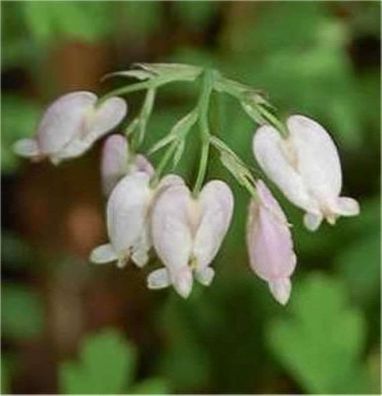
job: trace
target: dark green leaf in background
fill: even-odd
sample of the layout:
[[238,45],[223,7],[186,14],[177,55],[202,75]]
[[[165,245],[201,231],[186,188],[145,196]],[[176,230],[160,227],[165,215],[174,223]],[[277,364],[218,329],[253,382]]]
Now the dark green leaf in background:
[[132,383],[135,367],[135,351],[133,347],[116,332],[112,330],[106,330],[98,334],[85,339],[81,348],[78,362],[67,362],[63,363],[60,369],[60,381],[63,392],[67,394],[109,394],[124,393],[128,386]]
[[306,392],[313,393],[358,393],[369,392],[367,378],[360,360],[365,340],[365,319],[359,310],[348,306],[348,293],[343,283],[333,278],[319,274],[311,274],[303,279],[296,287],[293,293],[289,311],[292,317],[275,320],[269,325],[269,345],[273,353],[287,371],[302,385]]
[[3,97],[2,106],[3,117],[2,120],[2,133],[1,156],[1,163],[3,171],[8,172],[12,171],[20,160],[12,151],[12,146],[17,139],[31,137],[35,132],[41,109],[35,102],[12,95],[8,95]]
[[38,296],[28,287],[23,285],[9,284],[2,285],[2,333],[3,335],[12,339],[27,339],[41,334],[43,327],[43,319],[44,315],[43,310],[42,303]]

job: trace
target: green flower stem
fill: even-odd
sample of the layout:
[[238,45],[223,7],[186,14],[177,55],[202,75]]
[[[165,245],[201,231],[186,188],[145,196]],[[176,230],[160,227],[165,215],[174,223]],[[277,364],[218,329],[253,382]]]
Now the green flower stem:
[[138,122],[136,126],[138,126],[138,133],[133,137],[132,142],[132,151],[136,151],[142,142],[143,142],[146,130],[146,127],[152,112],[154,104],[156,92],[156,88],[148,88],[145,99],[141,109],[140,114],[138,118]]
[[152,181],[152,185],[155,186],[157,185],[160,179],[161,175],[177,148],[178,144],[175,140],[173,143],[169,145],[156,169],[155,174],[155,175]]
[[202,90],[199,101],[197,106],[199,115],[198,121],[202,146],[198,172],[196,180],[193,191],[194,196],[197,196],[200,191],[206,174],[208,162],[209,148],[210,141],[209,136],[208,114],[210,99],[213,89],[215,72],[210,69],[206,69],[203,74],[202,86]]
[[152,88],[154,86],[158,86],[160,85],[155,85],[153,80],[150,80],[142,82],[122,87],[111,91],[99,99],[97,104],[98,106],[111,97],[116,96],[118,96],[138,91]]
[[[255,94],[260,94],[260,92],[255,90],[250,87],[235,81],[219,76],[215,83],[215,89],[220,92],[224,92],[241,101],[243,100],[244,96],[251,92]],[[261,116],[278,130],[284,137],[288,137],[288,132],[284,124],[275,116],[264,107],[260,104],[253,102],[252,104],[256,109]]]
[[209,144],[208,140],[204,140],[202,144],[201,154],[200,158],[199,167],[197,178],[194,187],[193,192],[194,196],[197,196],[201,190],[202,184],[204,180],[207,168],[208,163],[209,149]]
[[154,89],[172,82],[181,82],[179,81],[188,82],[192,82],[189,77],[182,75],[169,75],[167,76],[163,76],[155,77],[145,81],[126,86],[111,91],[98,100],[97,105],[99,105],[109,98],[115,96],[119,96],[134,92],[135,92],[147,89]]
[[241,100],[244,94],[247,92],[253,91],[254,90],[250,87],[240,83],[233,80],[228,79],[220,75],[219,75],[217,79],[214,82],[214,88],[219,92],[224,92],[236,98],[237,99]]
[[257,193],[255,188],[251,182],[246,178],[243,178],[241,183],[247,190],[251,196],[255,198],[257,197]]
[[258,110],[267,121],[278,130],[283,137],[288,137],[288,131],[285,125],[271,113],[261,106],[258,106]]

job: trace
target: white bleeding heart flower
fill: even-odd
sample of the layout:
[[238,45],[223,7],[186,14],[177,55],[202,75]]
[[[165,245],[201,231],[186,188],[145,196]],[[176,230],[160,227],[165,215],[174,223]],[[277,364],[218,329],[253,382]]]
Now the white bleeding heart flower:
[[93,263],[100,264],[117,261],[117,267],[124,267],[130,259],[139,267],[143,267],[148,262],[148,253],[152,245],[148,221],[152,202],[157,192],[173,184],[181,182],[181,179],[174,175],[170,175],[164,178],[156,189],[150,188],[150,175],[146,172],[134,172],[123,177],[114,188],[109,198],[106,209],[107,225],[107,229],[110,242],[96,248],[91,252],[90,259]]
[[103,147],[101,165],[101,173],[103,189],[105,195],[109,195],[117,183],[127,174],[139,171],[145,172],[151,176],[154,174],[154,169],[150,162],[142,155],[140,154],[133,156],[129,153],[128,141],[124,136],[115,134],[108,137],[105,142]]
[[260,179],[256,184],[257,197],[252,199],[249,209],[249,217],[247,225],[247,245],[249,253],[251,267],[257,275],[268,283],[271,292],[274,297],[280,304],[285,305],[289,298],[291,291],[291,283],[290,278],[296,266],[296,256],[293,250],[293,244],[291,234],[286,217],[280,206],[264,183]]
[[218,180],[207,182],[197,198],[193,198],[187,186],[183,183],[174,184],[162,191],[158,196],[153,206],[151,221],[151,228],[154,248],[165,267],[154,271],[148,276],[148,288],[157,289],[173,285],[175,289],[182,297],[187,298],[191,292],[194,276],[202,285],[210,285],[214,276],[214,271],[210,266],[219,249],[230,223],[233,210],[233,195],[227,184]]
[[41,159],[49,156],[52,163],[57,164],[65,159],[74,158],[79,156],[89,149],[96,140],[118,125],[125,116],[127,112],[127,106],[125,101],[118,97],[112,97],[106,100],[98,106],[96,106],[97,96],[91,92],[81,91],[77,91],[61,96],[50,105],[45,112],[38,126],[36,138],[27,139],[21,139],[14,144],[14,151],[21,156],[36,159]]
[[342,174],[340,161],[337,149],[331,137],[323,127],[313,120],[301,115],[295,115],[288,118],[287,123],[289,134],[287,138],[282,137],[276,129],[269,125],[260,126],[255,134],[253,141],[253,148],[256,159],[266,174],[280,189],[293,204],[305,210],[304,223],[307,228],[313,231],[317,229],[324,218],[331,224],[334,224],[338,216],[353,216],[359,214],[359,206],[357,201],[351,198],[339,196],[342,188]]

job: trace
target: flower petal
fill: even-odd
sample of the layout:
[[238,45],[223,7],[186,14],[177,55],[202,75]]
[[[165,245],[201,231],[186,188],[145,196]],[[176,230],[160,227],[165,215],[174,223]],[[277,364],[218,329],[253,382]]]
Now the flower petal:
[[153,244],[158,255],[161,260],[171,273],[173,273],[182,268],[187,267],[190,257],[192,245],[192,237],[189,225],[188,212],[188,207],[190,199],[190,193],[188,189],[185,185],[180,184],[170,186],[164,189],[157,197],[153,206],[151,220],[151,227]]
[[173,174],[168,174],[160,180],[157,190],[163,191],[169,187],[177,185],[181,185],[179,186],[185,185],[184,181],[180,176]]
[[219,180],[213,180],[206,184],[200,194],[198,200],[198,205],[200,208],[200,221],[195,236],[194,241],[193,254],[197,260],[197,269],[201,269],[207,267],[215,257],[219,249],[230,224],[232,216],[234,202],[232,192],[227,184]]
[[132,249],[131,259],[137,266],[141,268],[146,265],[149,259],[148,253],[152,245],[151,240],[149,233],[148,224],[145,224],[143,229],[136,242],[133,244]]
[[[249,253],[251,267],[256,274],[265,281],[270,282],[276,279],[290,277],[295,268],[296,262],[296,257],[293,251],[293,244],[290,230],[287,223],[273,214],[283,211],[276,200],[268,200],[265,204],[261,201],[253,199],[250,204],[249,211],[249,219],[247,227],[247,242]],[[263,189],[267,189],[264,183],[257,184]],[[269,210],[271,204],[273,209]],[[268,194],[272,194],[268,190]]]
[[288,118],[287,125],[290,132],[290,136],[291,142],[295,150],[297,158],[297,166],[298,172],[301,176],[306,187],[323,206],[330,200],[338,196],[341,190],[342,184],[342,175],[340,161],[337,149],[331,137],[323,127],[313,120],[300,115],[295,115]]
[[191,269],[187,266],[171,271],[170,272],[172,283],[175,289],[180,296],[184,298],[188,298],[192,290],[193,281],[193,277]]
[[273,126],[265,125],[257,129],[253,141],[253,150],[257,161],[266,174],[280,189],[289,200],[297,206],[302,208],[308,211],[315,212],[319,211],[317,204],[308,191],[303,180],[296,167],[296,160],[294,151],[288,140],[282,138],[277,130]]
[[319,227],[323,219],[323,215],[321,214],[316,214],[306,213],[304,216],[303,221],[306,228],[311,231],[316,231]]
[[101,104],[94,109],[93,113],[90,114],[87,120],[87,132],[84,138],[90,146],[96,140],[111,130],[119,124],[125,116],[127,112],[127,105],[125,101],[121,98],[117,97],[111,97]]
[[291,282],[289,278],[280,278],[269,282],[269,287],[272,294],[276,300],[278,302],[282,305],[286,305],[289,299],[291,292],[292,287]]
[[259,179],[256,183],[256,191],[261,202],[263,206],[281,222],[287,224],[288,222],[286,217],[283,211],[277,201],[273,196],[271,192],[262,180]]
[[205,286],[209,286],[211,284],[214,277],[215,273],[214,269],[209,266],[208,266],[200,270],[195,272],[195,277],[198,282]]
[[102,264],[117,260],[117,256],[111,244],[105,244],[99,246],[92,250],[90,257],[90,261],[96,264]]
[[149,188],[149,177],[146,173],[138,172],[131,175],[125,176],[117,185],[111,194],[107,204],[107,227],[111,243],[118,254],[127,256],[133,245],[141,238],[141,234],[144,230],[145,224],[147,220],[147,214],[151,198],[151,192]]
[[134,170],[137,171],[145,172],[150,175],[150,177],[154,175],[155,172],[154,169],[152,165],[147,159],[144,155],[138,154],[137,154],[135,158],[134,166]]
[[96,95],[90,92],[82,91],[78,91],[67,94],[60,97],[50,105],[44,114],[42,119],[38,127],[37,138],[39,148],[42,153],[47,155],[58,152],[79,134],[83,133],[85,127],[84,118],[88,112],[91,112],[97,99]]
[[37,141],[34,139],[21,139],[17,141],[16,141],[14,145],[13,144],[13,149],[15,153],[23,157],[36,157],[40,155],[41,155],[38,145]]
[[147,285],[149,289],[160,289],[168,287],[171,283],[170,277],[167,269],[165,268],[160,268],[150,273],[147,278]]
[[78,157],[86,152],[93,144],[96,140],[106,134],[118,124],[126,114],[127,106],[125,102],[119,98],[115,97],[107,100],[99,109],[92,107],[88,112],[84,114],[83,120],[81,128],[75,136],[62,149],[56,156],[61,160],[65,159]]
[[105,196],[109,194],[121,178],[127,173],[128,163],[128,143],[126,138],[122,135],[114,134],[107,138],[103,147],[101,165],[101,173],[103,189]]
[[354,216],[359,214],[360,213],[360,209],[359,204],[355,199],[347,197],[339,197],[337,200],[337,208],[336,213],[343,216]]

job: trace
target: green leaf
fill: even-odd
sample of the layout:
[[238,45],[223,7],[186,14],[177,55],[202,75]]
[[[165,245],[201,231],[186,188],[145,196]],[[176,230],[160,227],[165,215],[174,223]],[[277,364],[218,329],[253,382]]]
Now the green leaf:
[[7,394],[11,393],[10,390],[10,366],[8,361],[4,355],[4,352],[1,358],[1,394]]
[[207,24],[217,13],[220,3],[215,1],[182,1],[178,2],[173,3],[175,11],[182,21],[190,28],[197,30],[204,28]]
[[12,171],[18,163],[18,159],[12,150],[12,146],[18,139],[32,136],[36,128],[40,112],[39,106],[29,100],[14,96],[8,95],[3,98],[2,109],[3,120],[2,125],[1,163],[4,171]]
[[123,17],[125,27],[133,36],[137,36],[141,38],[145,38],[154,32],[158,27],[161,21],[160,14],[160,9],[162,5],[160,2],[154,1],[147,1],[143,2],[137,1],[123,1],[119,6],[120,13]]
[[352,393],[367,392],[367,385],[364,373],[360,364],[360,357],[365,341],[365,324],[363,316],[357,309],[348,307],[347,291],[343,284],[336,280],[320,274],[314,274],[307,277],[298,285],[293,293],[290,308],[291,318],[281,318],[270,323],[268,330],[269,338],[269,345],[275,356],[284,367],[308,393]]
[[356,301],[371,302],[375,301],[378,297],[380,285],[380,235],[377,233],[354,241],[351,245],[346,247],[336,260],[336,264],[348,285],[351,294]]
[[57,38],[70,38],[93,42],[110,34],[114,30],[113,13],[113,4],[102,3],[98,2],[79,2],[67,1],[58,3],[44,2],[23,2],[23,9],[26,23],[32,35],[35,40],[44,43],[51,41]]
[[43,324],[43,309],[40,298],[30,289],[26,287],[13,284],[7,284],[3,286],[2,293],[2,330],[4,336],[17,339],[27,339],[36,336],[42,332]]
[[133,346],[123,339],[119,333],[113,330],[106,330],[96,335],[90,336],[83,342],[80,352],[79,362],[66,362],[61,365],[59,374],[62,391],[67,394],[82,394],[86,393],[95,394],[114,394],[124,392],[132,381],[135,368],[135,352]]
[[31,248],[26,244],[26,242],[19,238],[17,235],[7,231],[4,231],[2,237],[2,262],[4,266],[10,269],[16,269],[25,268],[30,262],[33,256],[33,252]]
[[167,384],[165,380],[161,378],[152,378],[145,380],[135,385],[130,389],[129,393],[134,394],[167,394],[169,393],[169,389]]

